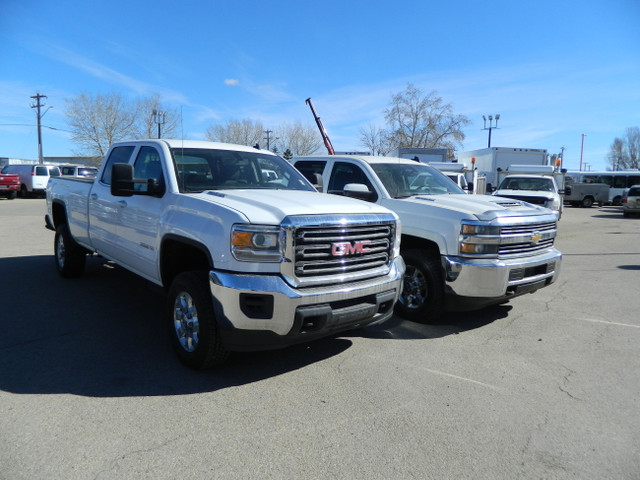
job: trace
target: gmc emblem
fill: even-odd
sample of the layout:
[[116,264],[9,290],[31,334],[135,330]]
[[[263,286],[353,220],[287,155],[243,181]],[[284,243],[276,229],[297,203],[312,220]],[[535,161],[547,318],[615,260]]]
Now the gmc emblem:
[[341,256],[359,254],[369,253],[370,249],[366,247],[372,242],[368,240],[362,241],[357,241],[353,243],[345,242],[335,243],[331,245],[331,254],[334,256]]

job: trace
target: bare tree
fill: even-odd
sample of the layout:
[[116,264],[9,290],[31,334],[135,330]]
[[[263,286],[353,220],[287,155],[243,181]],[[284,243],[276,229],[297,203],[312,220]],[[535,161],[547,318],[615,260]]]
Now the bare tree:
[[[160,136],[163,138],[175,138],[178,129],[180,118],[179,114],[176,109],[172,109],[162,105],[160,95],[156,93],[149,97],[138,100],[137,106],[140,137],[145,138],[158,138],[158,128],[160,128]],[[159,126],[157,122],[159,120],[163,121]]]
[[388,107],[384,112],[387,129],[378,129],[370,126],[368,131],[361,131],[361,141],[373,151],[387,153],[399,147],[434,148],[447,148],[451,155],[461,145],[465,138],[462,128],[471,122],[466,116],[454,114],[452,105],[444,102],[434,90],[424,96],[422,90],[409,83],[404,91],[393,95]]
[[640,167],[640,127],[628,127],[623,138],[616,138],[610,147],[610,151],[608,155],[609,161],[613,170],[626,169],[636,169]]
[[[313,126],[303,125],[299,122],[286,123],[273,128],[268,148],[275,153],[284,152],[288,149],[293,156],[309,155],[315,153],[322,144],[317,131]],[[241,121],[233,120],[207,128],[205,135],[208,140],[252,146],[263,143],[265,138],[266,130],[261,122],[245,119]]]
[[125,100],[121,94],[115,93],[93,95],[86,93],[82,93],[70,99],[65,99],[65,111],[72,134],[72,141],[79,145],[80,149],[79,153],[103,157],[111,144],[118,141],[138,137],[137,112],[134,104]]
[[390,143],[385,130],[379,128],[372,124],[368,124],[367,129],[361,128],[360,131],[361,136],[360,138],[361,144],[370,151],[373,155],[382,156],[388,155],[394,147]]
[[293,123],[284,124],[276,128],[277,136],[277,143],[282,151],[289,150],[293,156],[297,156],[310,155],[317,152],[323,144],[322,140],[319,136],[319,132],[315,126],[307,125],[303,125],[301,122],[297,121]]
[[213,141],[250,146],[254,146],[260,143],[265,130],[261,122],[245,119],[240,121],[236,120],[229,121],[225,124],[220,124],[207,128],[205,135],[208,140]]

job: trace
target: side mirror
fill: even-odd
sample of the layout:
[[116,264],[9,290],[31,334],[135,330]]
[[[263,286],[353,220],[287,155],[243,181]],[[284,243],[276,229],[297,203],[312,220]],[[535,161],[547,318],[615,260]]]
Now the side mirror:
[[133,175],[133,165],[122,163],[114,163],[112,167],[111,184],[111,194],[114,196],[132,196],[134,193],[133,184],[134,186]]
[[[134,169],[132,165],[123,163],[114,163],[112,167],[111,186],[111,194],[114,196],[124,196],[129,197],[135,195],[162,196],[165,190],[163,185],[155,178],[143,179],[136,179],[133,177]],[[146,190],[135,190],[135,184],[144,184],[147,186]]]
[[365,184],[354,183],[350,183],[345,185],[343,190],[346,197],[347,196],[353,198],[369,201],[373,198],[374,194],[368,188]]

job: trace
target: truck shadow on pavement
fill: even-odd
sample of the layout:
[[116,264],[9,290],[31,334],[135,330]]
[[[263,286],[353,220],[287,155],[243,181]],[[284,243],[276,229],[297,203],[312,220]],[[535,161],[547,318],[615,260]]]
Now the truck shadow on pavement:
[[0,258],[0,293],[3,307],[0,316],[0,390],[17,394],[71,394],[92,397],[109,397],[179,395],[213,391],[258,381],[290,372],[338,355],[352,346],[352,338],[409,339],[436,338],[479,327],[506,314],[503,309],[478,315],[458,314],[447,318],[446,324],[436,326],[415,324],[394,318],[382,325],[352,331],[345,335],[290,347],[283,350],[236,354],[221,368],[208,371],[193,371],[183,366],[172,351],[163,319],[164,294],[158,287],[100,258],[89,257],[84,275],[76,279],[62,279],[55,270],[52,256]]
[[509,305],[495,305],[478,311],[446,313],[434,324],[425,324],[404,320],[397,316],[379,326],[366,327],[355,332],[366,338],[393,339],[398,340],[433,339],[457,334],[485,326],[501,318],[505,318],[513,307]]

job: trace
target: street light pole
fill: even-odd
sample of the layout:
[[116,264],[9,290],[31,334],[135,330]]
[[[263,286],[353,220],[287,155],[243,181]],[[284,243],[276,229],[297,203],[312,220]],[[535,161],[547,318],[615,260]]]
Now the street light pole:
[[493,114],[488,116],[489,123],[489,127],[487,127],[487,118],[483,115],[484,126],[483,130],[487,130],[489,131],[488,138],[488,145],[487,149],[491,147],[491,133],[493,128],[498,129],[498,121],[500,118],[500,114],[496,114],[495,117],[495,125],[493,125],[494,118]]
[[165,124],[166,112],[161,111],[153,110],[152,114],[153,116],[153,120],[157,125],[157,138],[160,139],[161,137],[161,125]]

